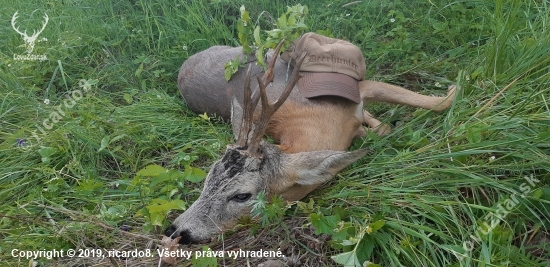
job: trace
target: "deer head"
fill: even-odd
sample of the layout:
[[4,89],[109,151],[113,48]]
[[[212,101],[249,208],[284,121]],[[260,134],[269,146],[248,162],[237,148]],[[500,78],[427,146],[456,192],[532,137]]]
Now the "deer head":
[[31,54],[32,53],[34,48],[35,42],[38,36],[45,28],[49,20],[49,18],[47,14],[46,13],[44,17],[45,21],[43,24],[41,29],[37,31],[33,29],[33,34],[30,36],[28,36],[26,30],[24,32],[20,32],[19,27],[16,27],[15,22],[18,17],[18,11],[16,11],[13,16],[11,22],[13,29],[23,37],[25,44],[27,52],[27,53]]
[[[267,100],[266,88],[273,80],[273,68],[281,46],[282,41],[278,46],[263,77],[257,77],[259,90],[250,91],[251,67],[248,68],[244,86],[244,95],[243,108],[235,98],[232,107],[232,120],[236,142],[228,146],[223,157],[213,164],[205,180],[203,191],[198,199],[166,229],[165,235],[174,238],[181,236],[179,243],[186,244],[207,240],[214,234],[234,227],[240,217],[250,214],[252,204],[260,192],[266,191],[268,195],[279,194],[289,201],[298,200],[318,186],[334,177],[336,173],[366,154],[367,150],[357,150],[352,152],[334,151],[319,151],[285,154],[278,146],[262,141],[266,129],[270,118],[284,102],[300,78],[299,69],[306,55],[305,51],[297,61],[289,81],[279,99],[272,103]],[[261,100],[261,110],[258,120],[253,121],[253,116],[258,100]],[[241,123],[237,124],[239,118]]]

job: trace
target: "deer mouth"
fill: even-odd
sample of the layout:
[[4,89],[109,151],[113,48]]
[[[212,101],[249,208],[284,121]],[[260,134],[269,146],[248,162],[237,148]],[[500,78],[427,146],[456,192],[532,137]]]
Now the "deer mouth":
[[164,232],[165,236],[169,237],[172,239],[174,239],[178,237],[182,237],[181,238],[178,243],[186,245],[190,244],[206,243],[209,240],[207,239],[196,238],[191,235],[190,231],[186,229],[178,232],[176,226],[174,225],[170,225]]

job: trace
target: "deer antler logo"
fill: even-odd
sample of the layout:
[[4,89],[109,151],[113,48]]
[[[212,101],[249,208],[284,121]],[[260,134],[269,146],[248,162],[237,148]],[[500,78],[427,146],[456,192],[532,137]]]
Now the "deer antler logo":
[[17,28],[15,24],[17,17],[18,19],[18,11],[16,11],[13,16],[11,22],[13,29],[22,36],[25,42],[25,46],[28,54],[32,53],[34,48],[35,42],[38,36],[45,28],[49,20],[49,18],[47,14],[44,15],[45,22],[44,23],[41,29],[37,31],[33,29],[33,34],[30,36],[27,35],[27,31],[21,32],[18,26]]

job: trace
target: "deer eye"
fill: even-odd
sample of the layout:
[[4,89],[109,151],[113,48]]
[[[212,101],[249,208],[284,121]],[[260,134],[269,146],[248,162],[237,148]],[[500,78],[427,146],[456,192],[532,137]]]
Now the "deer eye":
[[238,194],[233,197],[232,200],[239,202],[244,202],[248,200],[253,195],[250,193],[244,193],[242,194]]

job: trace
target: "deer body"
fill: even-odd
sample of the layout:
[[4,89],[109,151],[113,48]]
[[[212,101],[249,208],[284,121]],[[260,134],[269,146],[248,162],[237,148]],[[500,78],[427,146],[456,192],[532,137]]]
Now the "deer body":
[[[309,151],[328,150],[344,151],[348,149],[353,138],[361,134],[362,112],[362,105],[357,104],[343,98],[330,96],[308,99],[300,95],[299,90],[292,90],[288,98],[271,118],[266,133],[276,141],[284,152],[293,153]],[[185,61],[179,72],[178,85],[187,104],[194,112],[220,116],[225,119],[231,119],[231,107],[233,97],[240,101],[243,97],[243,87],[245,76],[245,70],[238,71],[228,83],[224,77],[224,63],[237,58],[246,59],[240,47],[235,48],[219,46],[215,46],[197,54]],[[277,99],[285,88],[288,66],[283,60],[277,60],[274,69],[274,82],[267,89],[267,95],[270,100]],[[252,74],[261,74],[264,70],[252,62]],[[238,124],[241,122],[232,120],[231,124]],[[261,109],[260,105],[257,110]]]
[[[294,88],[299,78],[298,68],[307,57],[304,53],[294,68],[290,67],[282,60],[277,60],[278,50],[267,55],[272,65],[265,72],[253,62],[246,62],[249,67],[247,74],[241,69],[227,82],[224,78],[224,64],[233,59],[247,60],[240,47],[214,46],[187,59],[179,71],[178,86],[188,106],[197,113],[215,114],[231,121],[233,131],[237,140],[235,144],[228,147],[222,159],[214,163],[205,181],[205,185],[201,196],[165,230],[165,235],[174,238],[181,236],[180,243],[193,243],[208,239],[211,235],[232,227],[236,224],[239,217],[250,213],[251,205],[259,192],[266,191],[268,195],[279,194],[289,201],[299,200],[334,176],[341,170],[365,155],[366,149],[346,152],[355,137],[365,136],[366,131],[374,130],[379,134],[387,134],[390,129],[363,110],[363,105],[371,101],[379,101],[410,105],[440,111],[450,106],[454,92],[453,86],[446,97],[427,97],[390,84],[370,81],[359,81],[361,102],[357,103],[341,97],[325,96],[305,98]],[[273,138],[276,144],[259,141],[264,134]],[[258,75],[258,81],[250,82],[250,77]],[[261,97],[261,102],[255,107],[257,99]],[[285,102],[284,96],[288,92],[288,97]],[[250,88],[256,88],[254,94]]]

